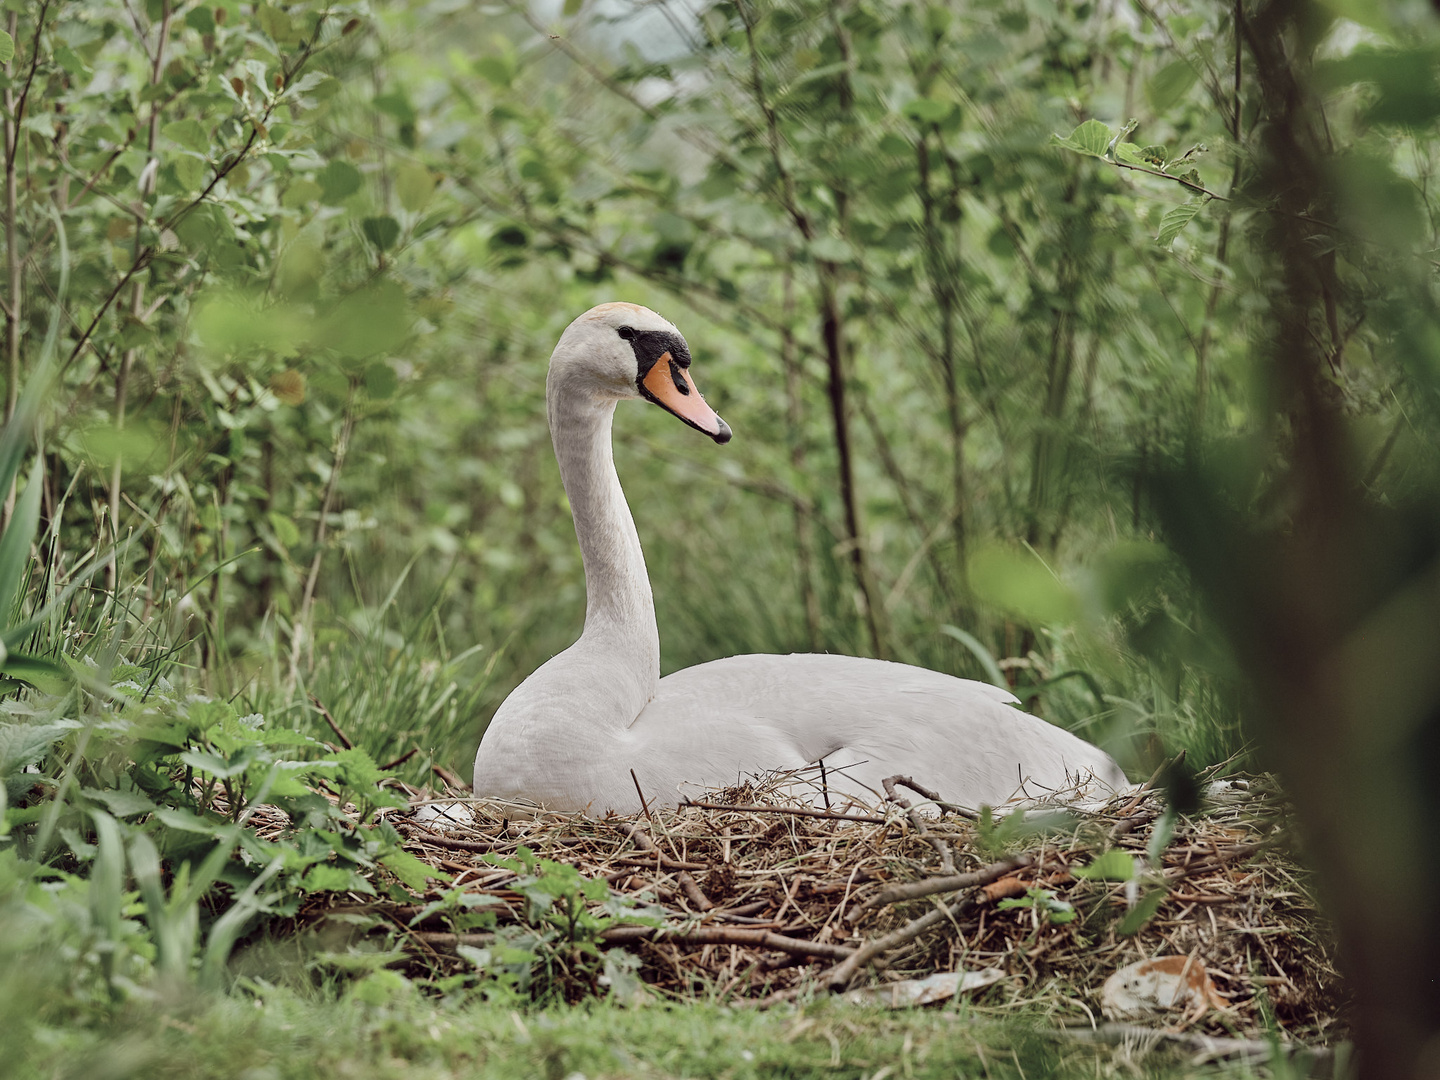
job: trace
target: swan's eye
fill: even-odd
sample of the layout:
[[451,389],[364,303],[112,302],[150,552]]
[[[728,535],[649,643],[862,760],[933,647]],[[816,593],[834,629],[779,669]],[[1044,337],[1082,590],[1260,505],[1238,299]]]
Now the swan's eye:
[[630,341],[634,339],[636,335],[636,331],[631,326],[622,326],[617,329],[618,335],[624,340]]

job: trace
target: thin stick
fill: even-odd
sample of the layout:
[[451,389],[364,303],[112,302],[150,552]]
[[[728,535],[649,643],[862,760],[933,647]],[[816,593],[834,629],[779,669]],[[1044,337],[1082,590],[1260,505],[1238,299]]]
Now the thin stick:
[[945,892],[952,892],[987,884],[1034,864],[1034,857],[1027,853],[1005,858],[976,871],[944,877],[936,877],[890,887],[867,898],[847,913],[846,921],[852,925],[859,921],[865,911],[904,900],[914,899]]
[[688,945],[726,944],[743,945],[780,951],[795,955],[810,956],[844,961],[857,951],[849,947],[788,937],[765,930],[725,927],[697,927],[689,929],[677,929],[636,926],[623,926],[607,929],[601,933],[601,939],[608,944],[616,945],[639,941],[665,942]]
[[876,824],[887,824],[888,818],[874,815],[836,813],[806,808],[742,804],[726,804],[703,801],[687,800],[681,806],[703,809],[757,813],[773,813],[841,821],[862,822]]
[[355,744],[344,732],[330,713],[319,699],[313,694],[309,694],[310,699],[342,744],[346,750],[354,749]]
[[643,812],[647,820],[654,821],[637,777],[633,768],[629,771],[636,790],[641,802]]

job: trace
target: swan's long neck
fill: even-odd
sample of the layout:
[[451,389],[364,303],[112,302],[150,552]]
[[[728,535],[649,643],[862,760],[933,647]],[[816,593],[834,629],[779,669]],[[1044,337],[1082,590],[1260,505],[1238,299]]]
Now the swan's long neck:
[[638,534],[613,464],[612,425],[615,401],[599,399],[581,388],[566,385],[565,379],[552,379],[547,389],[549,421],[562,481],[570,503],[586,577],[587,609],[583,634],[572,650],[604,667],[606,688],[596,687],[597,692],[617,694],[620,717],[627,725],[654,695],[659,678],[659,645],[652,593]]

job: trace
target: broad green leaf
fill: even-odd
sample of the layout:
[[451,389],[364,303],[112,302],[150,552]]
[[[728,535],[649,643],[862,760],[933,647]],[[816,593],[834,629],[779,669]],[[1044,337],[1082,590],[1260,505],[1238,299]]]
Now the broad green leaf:
[[48,724],[38,725],[16,724],[0,724],[0,780],[18,773],[25,768],[40,761],[53,745],[76,729],[74,724]]
[[188,150],[207,155],[210,148],[209,136],[204,127],[195,119],[182,119],[165,124],[160,131],[167,138]]
[[281,45],[295,44],[299,39],[291,18],[286,12],[272,5],[266,4],[258,7],[256,14],[261,30],[275,42]]
[[402,206],[408,211],[417,212],[423,208],[430,198],[436,185],[436,178],[430,170],[417,163],[407,162],[398,169],[395,179],[395,189]]
[[1145,926],[1155,915],[1168,894],[1165,888],[1156,888],[1147,892],[1125,916],[1116,928],[1116,932],[1122,936],[1133,935]]
[[380,862],[396,876],[402,883],[415,892],[424,892],[426,880],[431,878],[445,882],[451,881],[451,875],[436,869],[404,850],[396,850],[381,857]]
[[358,359],[368,358],[391,351],[409,336],[411,317],[402,290],[396,282],[386,280],[356,292],[342,300],[321,324],[317,343],[330,347],[343,356]]
[[387,250],[393,246],[400,234],[400,227],[397,221],[391,216],[386,215],[375,217],[366,217],[362,223],[362,229],[366,237],[381,251]]
[[0,63],[9,63],[13,58],[15,50],[13,38],[6,31],[0,31]]
[[1088,880],[1129,881],[1135,876],[1135,860],[1131,854],[1119,849],[1110,849],[1093,860],[1088,866],[1074,869],[1074,876]]
[[193,157],[185,156],[178,156],[170,163],[177,181],[186,192],[196,192],[202,189],[209,175],[209,169],[205,162]]
[[571,17],[577,15],[581,11],[584,0],[564,0],[563,11],[564,17]]
[[921,97],[908,102],[902,109],[903,114],[909,118],[921,123],[938,123],[948,116],[952,107],[950,103],[935,100],[929,98]]
[[391,365],[382,361],[368,365],[364,374],[364,383],[368,396],[376,400],[388,399],[393,396],[399,386],[399,381],[394,369]]
[[157,808],[152,801],[137,791],[90,789],[83,789],[84,795],[105,805],[111,814],[118,818],[131,817],[154,812]]
[[319,184],[311,180],[303,178],[297,178],[290,182],[281,197],[281,205],[288,209],[294,209],[302,207],[322,197],[325,193],[325,189]]
[[26,569],[31,559],[31,547],[38,526],[41,498],[43,461],[37,458],[23,492],[17,500],[13,516],[0,541],[0,624],[8,626],[16,614],[13,610],[16,599],[27,576]]
[[1157,243],[1168,246],[1173,240],[1196,216],[1203,205],[1204,199],[1201,197],[1176,207],[1167,212],[1162,221],[1156,237]]
[[368,881],[358,873],[346,867],[333,864],[322,864],[311,867],[307,872],[301,882],[301,888],[307,891],[356,891],[373,895],[375,891]]
[[1068,136],[1063,138],[1053,135],[1050,142],[1094,157],[1103,157],[1115,133],[1104,123],[1091,119],[1081,124]]
[[1181,98],[1194,85],[1198,76],[1194,67],[1185,59],[1177,59],[1164,66],[1147,81],[1145,90],[1147,99],[1153,109],[1158,113],[1162,113]]
[[485,56],[474,60],[472,66],[474,71],[497,88],[508,89],[513,82],[516,72],[513,64],[503,57],[495,56]]
[[332,160],[314,177],[322,189],[323,201],[328,205],[340,205],[345,199],[359,191],[362,183],[361,173],[352,164],[339,160]]
[[1071,623],[1079,616],[1080,606],[1074,591],[1055,577],[1047,566],[1034,553],[999,544],[988,544],[975,551],[969,562],[969,577],[977,596],[1003,611],[1038,624],[1050,625]]
[[280,543],[285,547],[292,547],[300,542],[300,531],[291,518],[277,511],[272,511],[267,512],[267,520]]

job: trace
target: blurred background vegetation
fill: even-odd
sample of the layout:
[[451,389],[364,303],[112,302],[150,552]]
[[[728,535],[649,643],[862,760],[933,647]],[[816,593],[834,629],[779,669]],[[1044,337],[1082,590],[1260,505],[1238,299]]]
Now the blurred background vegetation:
[[[583,576],[543,417],[545,360],[564,325],[595,302],[625,298],[657,308],[687,334],[700,386],[737,434],[721,451],[653,409],[621,410],[615,452],[654,580],[665,672],[735,652],[820,650],[877,655],[1011,684],[1031,709],[1108,746],[1137,777],[1183,748],[1192,766],[1253,760],[1252,733],[1282,749],[1301,729],[1264,723],[1283,703],[1287,627],[1328,627],[1309,662],[1431,570],[1440,374],[1435,317],[1437,50],[1433,11],[1423,3],[1157,4],[1144,0],[1062,0],[508,3],[433,0],[371,4],[5,0],[4,276],[7,526],[0,556],[8,664],[7,820],[45,855],[65,815],[126,809],[97,795],[139,783],[113,686],[204,696],[230,709],[185,728],[218,755],[243,717],[314,739],[347,738],[416,781],[436,765],[464,775],[489,713],[524,676],[575,638],[583,618]],[[1374,684],[1424,718],[1434,637],[1433,596],[1414,605],[1343,693],[1359,701]],[[1326,564],[1294,548],[1339,520],[1358,540]],[[1305,492],[1340,493],[1346,509],[1309,519]],[[258,751],[231,775],[271,767]]]

